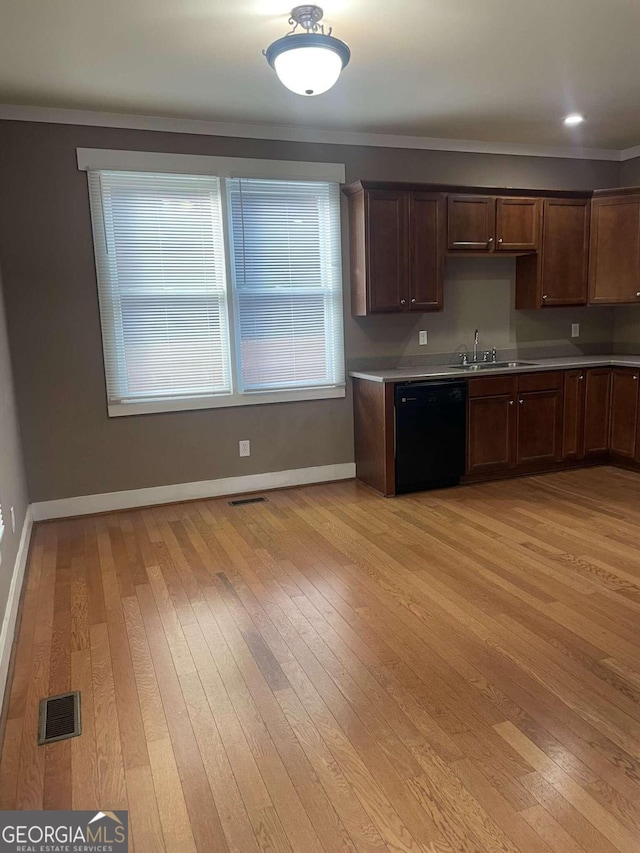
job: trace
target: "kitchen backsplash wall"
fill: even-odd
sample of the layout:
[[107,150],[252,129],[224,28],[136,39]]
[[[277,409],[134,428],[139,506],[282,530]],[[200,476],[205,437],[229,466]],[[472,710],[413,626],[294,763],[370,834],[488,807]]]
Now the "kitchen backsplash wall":
[[[474,328],[480,330],[479,351],[489,350],[495,346],[502,355],[534,358],[600,352],[611,348],[614,337],[614,313],[620,310],[607,307],[545,309],[534,311],[516,311],[514,307],[515,297],[515,258],[465,258],[455,257],[446,260],[444,292],[444,311],[421,315],[389,315],[355,318],[347,315],[346,329],[348,358],[352,367],[371,367],[446,362],[453,360],[457,352],[472,349]],[[419,345],[418,332],[426,329],[429,343],[425,346]],[[572,323],[579,323],[579,338],[571,338]]]
[[635,158],[621,163],[620,178],[620,186],[640,186],[640,157]]
[[615,309],[614,342],[614,351],[617,353],[630,354],[640,354],[640,306],[622,306]]

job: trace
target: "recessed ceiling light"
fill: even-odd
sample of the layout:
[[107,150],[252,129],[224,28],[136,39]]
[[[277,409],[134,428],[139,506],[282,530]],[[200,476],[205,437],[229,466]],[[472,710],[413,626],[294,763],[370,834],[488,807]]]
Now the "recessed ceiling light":
[[575,126],[581,124],[585,120],[583,115],[577,113],[573,113],[566,116],[564,120],[564,124],[568,126]]

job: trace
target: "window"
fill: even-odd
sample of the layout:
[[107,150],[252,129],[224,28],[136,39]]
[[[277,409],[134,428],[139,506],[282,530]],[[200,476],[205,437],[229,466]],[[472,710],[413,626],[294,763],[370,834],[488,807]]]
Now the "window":
[[114,415],[345,395],[339,209],[339,185],[334,181],[276,180],[100,169],[88,170],[109,412]]
[[230,213],[233,280],[235,285],[236,327],[239,388],[243,391],[336,385],[343,381],[341,276],[339,250],[339,198],[336,184],[231,179],[227,183]]

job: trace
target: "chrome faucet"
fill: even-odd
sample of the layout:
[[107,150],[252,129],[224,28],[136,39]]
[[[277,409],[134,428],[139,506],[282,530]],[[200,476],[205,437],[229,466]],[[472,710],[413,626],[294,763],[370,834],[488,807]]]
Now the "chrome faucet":
[[479,332],[476,328],[474,333],[473,356],[473,363],[477,363],[478,359]]

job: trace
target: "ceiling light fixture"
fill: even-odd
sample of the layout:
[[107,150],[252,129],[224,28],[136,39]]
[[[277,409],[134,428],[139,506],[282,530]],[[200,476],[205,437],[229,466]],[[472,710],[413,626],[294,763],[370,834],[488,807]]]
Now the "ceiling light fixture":
[[583,115],[577,113],[573,113],[566,116],[564,120],[564,124],[568,126],[576,126],[580,124],[585,120]]
[[331,29],[325,34],[323,25],[319,23],[323,16],[323,9],[314,5],[302,5],[296,7],[291,11],[289,23],[293,28],[288,34],[272,43],[263,53],[283,85],[295,93],[306,96],[313,96],[328,91],[337,81],[341,72],[350,61],[350,49],[345,43],[331,35]]

